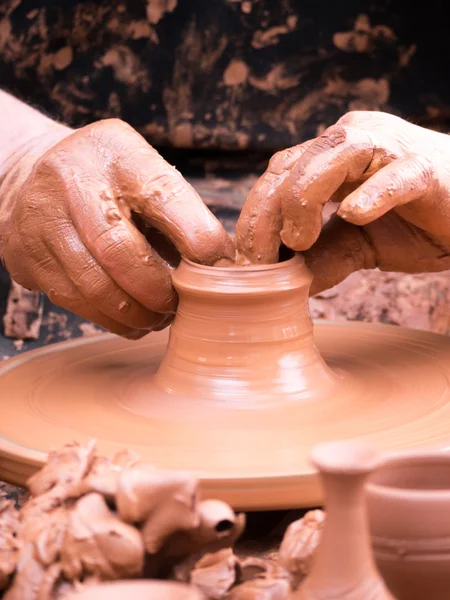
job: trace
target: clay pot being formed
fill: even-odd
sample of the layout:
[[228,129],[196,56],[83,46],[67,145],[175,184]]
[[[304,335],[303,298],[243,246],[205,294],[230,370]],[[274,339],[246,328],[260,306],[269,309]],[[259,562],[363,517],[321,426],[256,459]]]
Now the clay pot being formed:
[[205,600],[204,596],[198,589],[193,586],[181,583],[151,580],[131,580],[129,581],[118,581],[103,583],[89,587],[81,591],[65,596],[66,600]]
[[370,530],[377,565],[392,593],[400,600],[448,600],[450,596],[450,455],[442,452],[404,453],[387,458],[384,463],[371,477],[366,488]]
[[308,308],[309,292],[312,276],[299,254],[281,263],[237,268],[213,268],[183,260],[173,275],[173,283],[180,297],[176,319],[171,328],[169,344],[155,380],[158,385],[172,394],[180,394],[191,397],[240,402],[248,398],[252,403],[273,402],[273,398],[286,399],[310,398],[322,393],[335,383],[335,376],[322,359],[314,344],[313,327]]
[[320,543],[309,574],[294,594],[295,600],[384,600],[394,600],[389,592],[376,568],[371,548],[365,498],[365,484],[368,477],[376,468],[381,460],[379,454],[370,447],[360,443],[343,441],[320,444],[313,449],[311,457],[313,465],[318,469],[324,489],[325,497],[326,515]]

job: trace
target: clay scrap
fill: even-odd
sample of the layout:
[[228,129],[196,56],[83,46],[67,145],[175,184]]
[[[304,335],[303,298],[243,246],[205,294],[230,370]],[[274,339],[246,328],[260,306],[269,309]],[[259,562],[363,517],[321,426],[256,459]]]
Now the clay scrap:
[[17,340],[38,339],[42,322],[43,314],[43,295],[38,291],[27,290],[12,280],[8,297],[6,310],[3,318],[4,332],[4,336]]
[[201,499],[196,478],[188,473],[162,470],[142,461],[135,455],[126,451],[109,458],[98,456],[94,442],[84,447],[74,443],[50,453],[46,465],[28,480],[29,499],[20,510],[8,501],[0,501],[0,590],[4,590],[3,600],[59,600],[74,592],[89,588],[102,582],[141,578],[164,579],[191,584],[208,598],[219,600],[223,598],[262,600],[274,598],[284,600],[307,573],[318,542],[323,515],[322,511],[313,511],[290,527],[281,548],[280,559],[238,558],[232,548],[245,529],[245,514],[237,514],[222,501]]

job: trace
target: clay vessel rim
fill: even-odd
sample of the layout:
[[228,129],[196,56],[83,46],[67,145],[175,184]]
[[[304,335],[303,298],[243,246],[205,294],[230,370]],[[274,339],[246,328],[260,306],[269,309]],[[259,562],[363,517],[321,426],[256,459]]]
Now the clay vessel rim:
[[261,296],[274,298],[278,302],[285,293],[289,294],[294,293],[301,289],[306,290],[313,278],[303,258],[299,253],[289,259],[275,264],[262,265],[230,266],[225,267],[202,265],[183,258],[179,265],[172,273],[172,281],[175,288],[180,294],[184,293],[204,298],[222,299],[228,302],[230,296],[242,299],[246,297],[251,301],[258,301]]
[[206,273],[217,274],[217,272],[236,274],[243,272],[263,273],[269,271],[281,270],[294,264],[305,265],[305,262],[301,254],[297,253],[290,258],[277,263],[269,264],[256,264],[237,266],[213,266],[200,264],[183,257],[181,261],[180,265],[184,263],[193,269]]
[[312,448],[310,455],[310,461],[315,468],[326,473],[340,475],[365,475],[378,468],[382,462],[382,458],[378,450],[368,445],[359,442],[345,441],[330,441],[321,443]]
[[[394,484],[371,481],[370,478],[366,485],[367,492],[372,496],[388,498],[392,500],[397,499],[403,502],[408,501],[441,501],[449,502],[450,494],[450,479],[447,488],[436,488],[432,489],[428,488],[421,489],[420,487],[398,487]],[[448,465],[450,472],[450,453],[437,450],[420,452],[421,451],[401,452],[387,455],[372,475],[376,479],[385,470],[398,467],[414,467],[414,465],[419,465],[425,467],[430,464]]]

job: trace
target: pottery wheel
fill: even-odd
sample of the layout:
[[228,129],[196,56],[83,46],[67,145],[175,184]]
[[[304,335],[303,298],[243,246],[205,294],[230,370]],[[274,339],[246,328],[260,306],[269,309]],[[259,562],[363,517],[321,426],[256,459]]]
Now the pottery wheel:
[[205,398],[186,398],[157,389],[153,376],[167,347],[167,330],[137,342],[130,342],[108,334],[56,344],[7,361],[0,368],[0,478],[19,485],[45,461],[49,449],[74,441],[84,444],[95,438],[101,453],[112,454],[125,446],[159,467],[194,471],[199,476],[205,495],[226,500],[236,507],[246,509],[269,509],[318,505],[322,499],[318,480],[307,458],[312,445],[325,440],[359,438],[385,451],[395,451],[421,447],[450,448],[450,339],[435,334],[379,325],[316,323],[315,340],[321,355],[342,380],[340,388],[328,397],[294,402],[259,405],[229,403]]

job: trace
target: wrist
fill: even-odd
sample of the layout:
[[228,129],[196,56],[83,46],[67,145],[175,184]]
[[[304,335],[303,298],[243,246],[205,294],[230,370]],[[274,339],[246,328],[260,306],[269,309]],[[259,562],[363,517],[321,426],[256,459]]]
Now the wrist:
[[16,200],[20,195],[20,190],[30,175],[36,162],[49,150],[59,142],[74,131],[65,126],[49,122],[53,124],[45,131],[41,130],[38,135],[32,136],[18,144],[7,155],[3,154],[3,161],[0,167],[0,260],[3,254],[3,246],[5,239],[11,231],[13,224],[12,216]]
[[26,171],[28,176],[37,160],[50,149],[60,141],[72,133],[74,131],[66,126],[51,122],[51,126],[45,129],[41,129],[36,133],[20,140],[13,148],[10,148],[8,153],[3,155],[0,167],[0,192],[14,171],[16,177],[20,175]]

